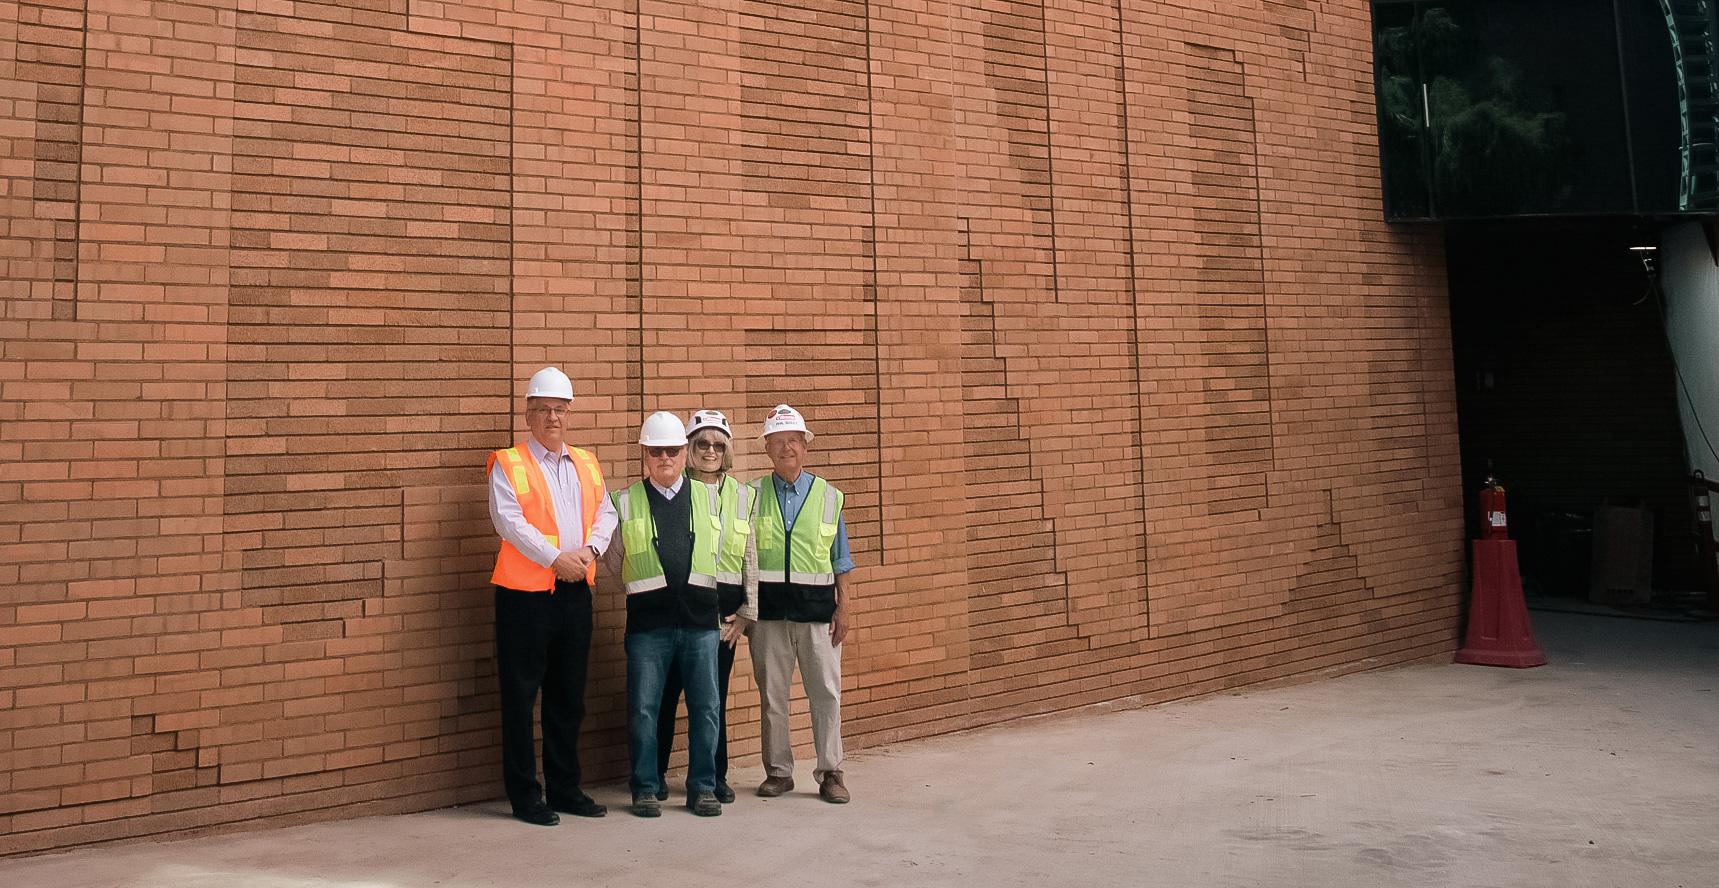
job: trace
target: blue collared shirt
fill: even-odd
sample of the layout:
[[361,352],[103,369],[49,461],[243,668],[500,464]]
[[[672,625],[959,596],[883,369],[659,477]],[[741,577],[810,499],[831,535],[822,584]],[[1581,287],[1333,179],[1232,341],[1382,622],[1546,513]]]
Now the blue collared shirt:
[[[791,532],[812,485],[814,477],[810,472],[802,471],[796,481],[791,483],[772,472],[771,477],[784,521],[785,532]],[[838,527],[836,536],[831,548],[831,560],[834,574],[845,574],[855,567],[851,558],[845,526],[845,518],[838,516]]]

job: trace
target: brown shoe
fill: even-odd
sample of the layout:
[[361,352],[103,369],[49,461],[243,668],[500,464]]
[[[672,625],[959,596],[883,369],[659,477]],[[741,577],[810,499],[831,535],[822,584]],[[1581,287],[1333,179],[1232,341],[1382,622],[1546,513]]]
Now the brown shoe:
[[775,797],[780,796],[794,788],[794,782],[791,776],[783,777],[772,777],[767,778],[758,788],[757,795],[761,797]]
[[820,797],[827,802],[834,804],[844,804],[850,802],[850,795],[843,783],[843,774],[839,771],[826,772],[822,779],[819,790]]

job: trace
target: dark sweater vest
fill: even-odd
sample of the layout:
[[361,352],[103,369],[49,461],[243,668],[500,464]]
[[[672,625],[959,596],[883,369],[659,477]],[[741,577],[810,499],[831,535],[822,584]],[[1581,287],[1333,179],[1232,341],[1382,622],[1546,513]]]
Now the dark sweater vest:
[[663,567],[667,585],[662,588],[627,596],[627,634],[672,627],[713,630],[718,628],[717,590],[688,585],[694,540],[691,524],[691,496],[686,483],[672,500],[665,499],[647,479],[644,487],[656,531],[655,550]]

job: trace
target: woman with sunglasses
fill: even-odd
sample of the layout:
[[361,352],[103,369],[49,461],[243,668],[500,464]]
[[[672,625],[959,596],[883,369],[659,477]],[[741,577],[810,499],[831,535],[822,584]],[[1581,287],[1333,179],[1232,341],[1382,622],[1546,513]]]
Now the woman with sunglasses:
[[[756,554],[750,531],[756,507],[754,490],[730,475],[733,463],[730,426],[723,412],[702,409],[690,417],[684,430],[689,443],[688,479],[709,485],[711,495],[720,501],[722,528],[717,574],[718,607],[723,620],[718,653],[718,727],[715,757],[717,798],[724,803],[733,803],[735,796],[727,781],[727,744],[726,699],[738,641],[756,618]],[[657,751],[659,776],[666,773],[675,733],[677,708],[682,691],[677,671],[670,669],[659,714]],[[658,776],[658,799],[667,800],[666,783]]]

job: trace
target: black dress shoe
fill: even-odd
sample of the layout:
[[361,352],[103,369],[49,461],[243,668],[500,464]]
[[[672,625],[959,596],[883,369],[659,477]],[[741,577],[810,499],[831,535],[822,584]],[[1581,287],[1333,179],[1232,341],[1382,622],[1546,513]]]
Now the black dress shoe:
[[553,826],[559,823],[560,818],[552,808],[541,801],[530,806],[513,810],[513,816],[518,820],[535,825],[546,826]]
[[659,783],[658,788],[655,794],[655,798],[660,802],[669,800],[669,792],[666,785],[666,775],[659,773]]
[[736,794],[725,781],[719,781],[716,785],[714,793],[719,802],[726,804],[734,803],[736,798]]
[[591,818],[599,818],[606,815],[606,806],[596,802],[588,796],[581,795],[575,799],[557,800],[553,803],[554,810],[577,816]]

